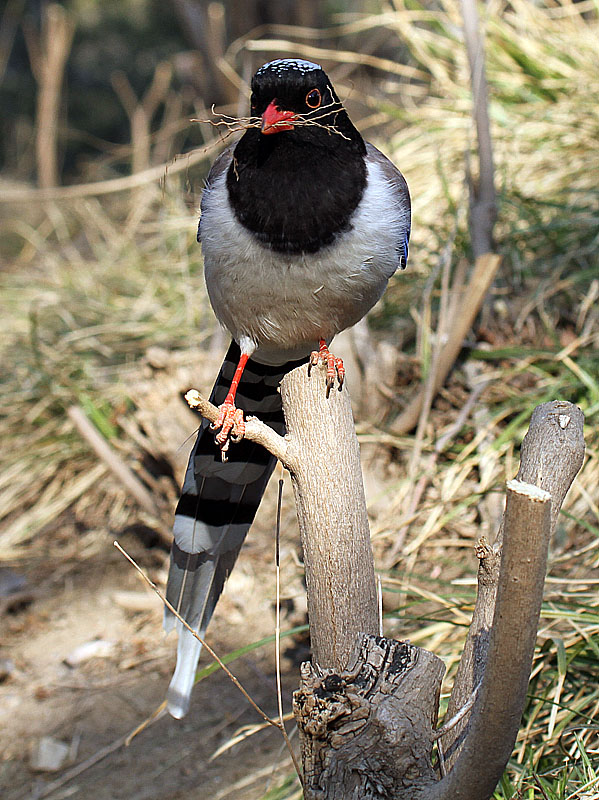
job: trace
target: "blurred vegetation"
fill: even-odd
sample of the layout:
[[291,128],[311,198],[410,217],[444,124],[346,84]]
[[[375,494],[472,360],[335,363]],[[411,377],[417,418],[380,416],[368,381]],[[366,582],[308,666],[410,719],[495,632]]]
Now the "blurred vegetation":
[[[171,9],[165,3],[109,0],[105,2],[76,0],[63,5],[77,22],[66,74],[66,89],[62,106],[60,139],[64,174],[66,180],[85,174],[85,163],[101,155],[111,153],[120,145],[127,145],[130,141],[127,117],[112,87],[111,76],[117,70],[125,71],[134,89],[140,93],[149,84],[158,63],[186,49],[185,39]],[[31,143],[35,122],[36,83],[31,70],[25,30],[40,30],[44,3],[20,3],[22,18],[17,28],[0,93],[4,112],[0,126],[2,167],[9,174],[24,178],[32,178],[35,164]],[[16,11],[19,3],[7,3],[5,16],[11,7]]]
[[[579,404],[586,416],[587,460],[567,500],[554,546],[529,701],[516,750],[497,798],[596,798],[598,781],[596,664],[598,659],[597,540],[599,533],[599,115],[599,26],[596,0],[545,2],[490,0],[483,13],[499,214],[494,236],[503,265],[457,366],[420,428],[420,438],[394,434],[389,424],[430,369],[435,348],[447,333],[440,321],[444,304],[465,287],[471,258],[465,160],[476,176],[469,78],[457,0],[355,4],[158,2],[154,0],[75,0],[63,6],[75,27],[58,108],[57,146],[61,186],[43,195],[36,193],[39,80],[32,73],[29,59],[48,7],[43,3],[9,0],[5,5],[0,30],[2,80],[0,245],[2,314],[0,426],[0,559],[38,558],[42,531],[44,559],[89,549],[89,541],[65,534],[67,517],[83,529],[123,530],[137,511],[71,427],[65,410],[78,403],[139,475],[172,505],[173,496],[144,469],[147,455],[169,459],[141,419],[140,388],[171,370],[171,395],[184,388],[208,350],[215,327],[203,288],[200,251],[195,241],[196,207],[203,177],[220,144],[214,128],[188,121],[210,117],[210,107],[232,114],[245,113],[248,77],[260,63],[280,55],[300,55],[323,63],[363,133],[389,154],[406,175],[413,196],[414,220],[409,269],[396,277],[370,321],[376,338],[392,345],[396,358],[382,395],[368,382],[358,424],[364,449],[373,446],[380,491],[372,507],[373,541],[385,573],[389,629],[443,655],[453,674],[473,598],[474,559],[465,557],[480,534],[492,536],[500,511],[500,488],[517,470],[517,450],[535,404],[558,397]],[[138,184],[100,186],[96,182],[128,177],[133,162],[158,171]],[[482,382],[484,386],[473,411],[440,449],[434,449]],[[137,98],[146,98],[145,117],[132,135]],[[155,347],[168,352],[168,369],[156,366]],[[295,791],[288,782],[271,796],[288,797]]]
[[[237,97],[239,88],[219,71],[214,62],[223,56],[227,46],[256,27],[278,22],[318,25],[322,20],[320,4],[311,0],[297,3],[266,1],[212,3],[201,0],[71,0],[61,5],[76,25],[65,77],[65,88],[61,109],[60,144],[63,177],[66,182],[98,174],[97,160],[121,173],[128,169],[122,154],[131,140],[127,115],[113,87],[114,74],[124,73],[138,97],[148,88],[159,64],[169,62],[173,67],[172,88],[191,117],[198,100],[209,107]],[[0,35],[0,64],[5,63],[3,79],[0,83],[0,100],[3,110],[0,126],[0,164],[6,175],[30,180],[35,174],[34,153],[31,146],[35,123],[36,83],[31,68],[32,44],[42,27],[49,3],[38,0],[6,0]],[[170,156],[198,144],[201,138],[196,129],[185,124]],[[163,121],[164,107],[153,120],[153,130],[159,130]],[[323,15],[330,17],[331,9]]]

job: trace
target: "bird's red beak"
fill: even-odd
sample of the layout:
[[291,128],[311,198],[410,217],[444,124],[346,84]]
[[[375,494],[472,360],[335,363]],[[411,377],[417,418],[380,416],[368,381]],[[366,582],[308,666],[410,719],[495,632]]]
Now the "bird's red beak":
[[261,134],[268,135],[284,131],[292,130],[294,126],[290,121],[296,119],[294,112],[282,110],[277,107],[276,97],[267,107],[262,116]]

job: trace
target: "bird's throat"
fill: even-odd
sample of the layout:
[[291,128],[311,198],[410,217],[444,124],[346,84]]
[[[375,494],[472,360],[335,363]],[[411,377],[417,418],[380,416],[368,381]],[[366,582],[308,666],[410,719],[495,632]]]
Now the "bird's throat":
[[362,196],[366,182],[366,167],[362,150],[364,142],[347,140],[337,134],[319,130],[318,135],[300,128],[265,137],[255,129],[248,130],[237,145],[227,179],[229,198],[236,217],[262,244],[278,252],[297,253],[313,253],[333,242],[337,235],[351,228],[351,218]]

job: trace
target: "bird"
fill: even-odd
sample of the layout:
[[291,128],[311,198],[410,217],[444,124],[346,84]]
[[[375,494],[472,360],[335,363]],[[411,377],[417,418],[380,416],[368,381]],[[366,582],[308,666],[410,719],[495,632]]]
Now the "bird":
[[[283,435],[285,428],[278,385],[286,373],[300,364],[325,362],[328,393],[336,382],[341,391],[345,375],[343,364],[328,348],[334,335],[360,321],[381,297],[392,275],[407,264],[411,217],[410,194],[404,177],[394,164],[356,130],[322,66],[303,59],[285,58],[267,62],[256,71],[251,82],[251,113],[241,137],[218,156],[209,171],[201,199],[198,239],[202,247],[206,288],[215,316],[233,338],[209,399],[220,408],[215,424],[202,420],[190,457],[175,515],[166,599],[201,639],[255,515],[277,459],[260,446],[244,439],[244,414],[256,416]],[[177,663],[167,694],[167,709],[177,719],[187,713],[201,649],[200,643],[166,606],[164,630],[178,629]]]

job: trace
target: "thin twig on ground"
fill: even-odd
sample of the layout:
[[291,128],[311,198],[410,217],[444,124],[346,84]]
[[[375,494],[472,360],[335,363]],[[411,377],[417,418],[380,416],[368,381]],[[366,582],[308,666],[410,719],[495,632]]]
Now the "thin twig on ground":
[[254,709],[267,723],[279,729],[283,734],[295,767],[301,780],[301,772],[285,730],[284,724],[269,717],[253,699],[237,678],[228,668],[211,647],[206,642],[182,617],[153,582],[135,561],[122,547],[118,542],[114,541],[114,545],[132,565],[148,585],[158,596],[169,611],[174,614],[177,619],[202,645],[217,663]]
[[275,638],[275,658],[276,670],[277,698],[280,728],[300,781],[303,786],[303,779],[301,769],[299,763],[294,756],[292,746],[285,727],[285,718],[283,710],[281,676],[280,649],[280,525],[282,504],[283,478],[279,479],[276,518],[275,556],[276,566],[276,615]]

